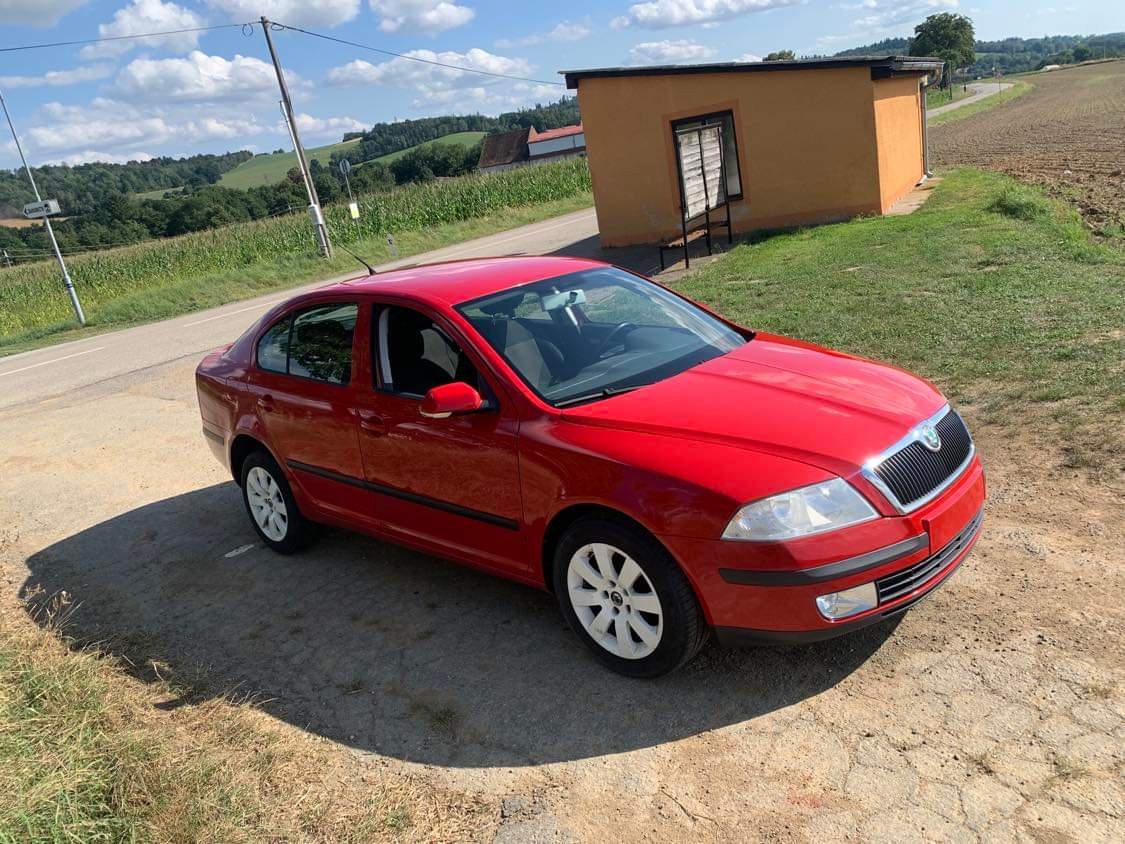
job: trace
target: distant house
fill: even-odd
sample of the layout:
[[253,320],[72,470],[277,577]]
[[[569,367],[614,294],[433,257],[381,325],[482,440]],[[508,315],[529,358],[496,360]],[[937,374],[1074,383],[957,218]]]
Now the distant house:
[[477,168],[482,172],[498,172],[526,165],[529,161],[529,138],[535,133],[535,129],[531,127],[485,136]]
[[583,126],[579,124],[540,132],[529,138],[529,160],[534,163],[544,160],[579,156],[585,154],[586,148]]
[[487,136],[484,140],[477,168],[483,172],[499,172],[521,166],[585,154],[585,139],[582,125],[577,125],[539,132],[532,127]]

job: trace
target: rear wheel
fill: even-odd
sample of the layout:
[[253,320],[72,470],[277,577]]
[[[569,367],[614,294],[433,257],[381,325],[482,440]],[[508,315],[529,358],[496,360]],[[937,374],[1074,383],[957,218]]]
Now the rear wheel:
[[242,467],[242,493],[247,512],[256,531],[264,543],[274,551],[284,554],[293,553],[306,545],[310,537],[311,527],[300,511],[287,481],[277,464],[269,454],[262,451],[256,451],[246,458]]
[[651,536],[638,529],[606,519],[587,519],[577,522],[563,534],[556,549],[553,568],[555,593],[567,622],[600,661],[623,675],[642,678],[656,677],[674,670],[692,659],[706,642],[708,628],[685,576],[669,553]]

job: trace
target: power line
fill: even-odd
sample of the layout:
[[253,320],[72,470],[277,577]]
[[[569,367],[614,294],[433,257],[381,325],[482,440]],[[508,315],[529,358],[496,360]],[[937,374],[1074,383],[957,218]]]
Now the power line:
[[490,77],[548,85],[564,87],[564,83],[550,80],[544,80],[516,75],[494,72],[457,65],[396,52],[292,26],[274,21],[273,26],[277,28],[289,30],[326,40],[380,54],[426,64]]
[[86,39],[5,47],[0,47],[0,53],[4,53],[49,48],[82,45],[132,39],[137,39],[217,30],[228,28],[244,28],[253,24],[247,23],[233,23],[155,32],[129,35],[108,36]]

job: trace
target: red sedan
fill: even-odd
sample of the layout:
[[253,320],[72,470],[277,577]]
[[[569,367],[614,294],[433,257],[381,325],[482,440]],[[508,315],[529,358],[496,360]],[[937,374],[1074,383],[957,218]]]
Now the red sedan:
[[205,439],[240,485],[253,528],[268,547],[289,554],[308,542],[314,522],[355,529],[552,591],[572,628],[602,662],[627,676],[657,676],[690,661],[713,631],[721,642],[807,642],[841,634],[903,612],[945,581],[962,562],[981,531],[985,478],[966,425],[933,385],[899,369],[739,326],[645,278],[595,261],[558,258],[512,258],[446,263],[364,277],[296,297],[272,310],[231,346],[208,355],[196,372]]

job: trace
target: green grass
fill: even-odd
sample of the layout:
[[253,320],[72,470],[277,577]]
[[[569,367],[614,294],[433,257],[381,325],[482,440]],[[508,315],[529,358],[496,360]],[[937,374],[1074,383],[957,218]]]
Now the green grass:
[[951,104],[953,102],[958,101],[972,95],[972,92],[964,90],[963,84],[956,84],[946,88],[936,88],[927,91],[927,108],[931,109]]
[[1071,465],[1093,465],[1120,448],[1118,424],[1125,407],[1123,319],[1125,312],[1125,250],[1095,243],[1072,208],[1002,175],[969,170],[950,171],[922,208],[910,216],[872,218],[764,237],[685,277],[676,287],[746,324],[896,364],[932,379],[956,401],[974,406],[984,417],[999,424],[1056,426]]
[[182,186],[180,187],[160,188],[149,191],[137,193],[132,195],[136,200],[155,199],[163,199],[166,193],[178,194],[182,192]]
[[[257,155],[222,175],[217,183],[223,187],[235,189],[246,189],[251,187],[276,184],[284,179],[288,171],[297,165],[296,153],[290,151],[281,153],[266,153]],[[306,153],[310,161],[314,159],[328,167],[333,152],[347,150],[358,142],[359,138],[348,141],[335,143],[319,147],[307,148]]]
[[[67,262],[93,331],[166,317],[337,274],[356,265],[342,250],[331,263],[317,257],[312,229],[305,214],[296,214],[74,257]],[[412,185],[359,198],[361,217],[357,224],[350,219],[345,205],[325,208],[332,239],[381,262],[387,257],[385,233],[394,233],[401,255],[413,254],[589,206],[590,175],[583,159],[549,165]],[[68,332],[72,318],[53,263],[41,262],[0,271],[0,355],[43,342],[47,336]]]
[[467,149],[472,147],[486,136],[487,132],[471,131],[452,133],[432,141],[426,142],[401,150],[371,159],[388,165],[394,161],[404,156],[411,151],[437,143],[458,145]]
[[932,127],[965,119],[981,112],[1006,104],[1028,92],[1034,86],[1030,83],[1022,80],[1009,79],[1004,81],[1012,82],[1013,87],[990,95],[979,101],[963,106],[933,117],[928,118],[928,125]]

